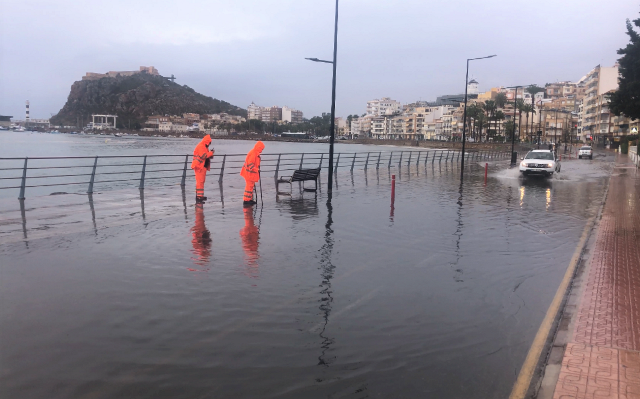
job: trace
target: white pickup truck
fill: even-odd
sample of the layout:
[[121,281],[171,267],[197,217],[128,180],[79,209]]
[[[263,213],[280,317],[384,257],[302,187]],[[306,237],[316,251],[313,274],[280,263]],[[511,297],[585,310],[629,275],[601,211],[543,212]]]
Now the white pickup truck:
[[578,157],[579,155],[579,159],[581,159],[584,157],[588,157],[589,159],[593,159],[593,156],[592,147],[588,146],[582,146],[579,150]]

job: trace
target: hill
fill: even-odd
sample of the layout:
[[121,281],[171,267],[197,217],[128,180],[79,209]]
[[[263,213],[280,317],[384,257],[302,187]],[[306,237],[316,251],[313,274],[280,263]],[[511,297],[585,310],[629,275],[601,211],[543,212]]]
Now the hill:
[[227,102],[203,95],[185,85],[183,86],[170,81],[163,77],[146,73],[139,73],[131,76],[125,76],[107,77],[95,80],[83,80],[74,82],[66,103],[58,113],[50,119],[53,125],[59,125],[78,126],[81,122],[85,125],[91,120],[91,114],[108,114],[117,115],[118,127],[129,127],[141,128],[149,115],[181,115],[185,113],[207,114],[224,112],[234,115],[247,116],[247,109],[240,108]]

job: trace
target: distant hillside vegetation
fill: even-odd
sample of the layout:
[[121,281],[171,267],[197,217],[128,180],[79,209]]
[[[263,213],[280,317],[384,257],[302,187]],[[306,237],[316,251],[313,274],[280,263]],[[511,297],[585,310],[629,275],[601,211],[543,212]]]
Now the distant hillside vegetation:
[[118,116],[118,127],[142,127],[148,116],[155,115],[180,115],[187,113],[209,114],[224,112],[234,115],[247,116],[247,110],[237,107],[229,103],[200,94],[187,86],[183,86],[169,81],[165,78],[144,73],[140,73],[132,76],[118,76],[114,78],[104,78],[97,80],[84,80],[74,82],[65,105],[51,120],[52,124],[59,125],[76,126],[80,123],[86,124],[91,121],[91,114],[114,114]]

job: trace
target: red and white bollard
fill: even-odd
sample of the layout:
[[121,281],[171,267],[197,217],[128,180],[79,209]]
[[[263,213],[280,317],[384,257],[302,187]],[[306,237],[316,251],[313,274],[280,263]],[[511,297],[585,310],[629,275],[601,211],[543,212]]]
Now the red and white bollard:
[[392,175],[391,188],[391,207],[395,206],[394,205],[395,197],[395,191],[396,179],[395,175]]

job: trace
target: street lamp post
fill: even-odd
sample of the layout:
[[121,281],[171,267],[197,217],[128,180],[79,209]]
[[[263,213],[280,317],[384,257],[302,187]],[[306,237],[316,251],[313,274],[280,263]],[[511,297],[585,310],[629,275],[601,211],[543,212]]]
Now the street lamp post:
[[538,142],[537,140],[538,147],[536,148],[540,149],[541,139],[542,127],[541,123],[542,117],[543,108],[542,107],[542,100],[540,100],[539,103],[540,103],[539,110],[539,129],[537,133],[538,133]]
[[331,201],[332,188],[333,182],[333,159],[335,135],[335,109],[336,87],[336,77],[337,55],[337,45],[338,23],[338,6],[339,0],[336,0],[335,14],[334,37],[333,61],[321,60],[317,58],[305,58],[308,60],[316,62],[328,63],[333,65],[332,90],[331,116],[330,129],[329,167],[328,180],[328,201]]
[[467,59],[466,67],[465,90],[464,102],[463,121],[462,143],[462,147],[461,152],[462,152],[461,165],[461,174],[460,178],[462,183],[464,172],[465,149],[466,137],[466,124],[467,104],[468,82],[469,62],[473,60],[477,60],[491,58],[496,57],[496,55],[491,55],[489,56]]

